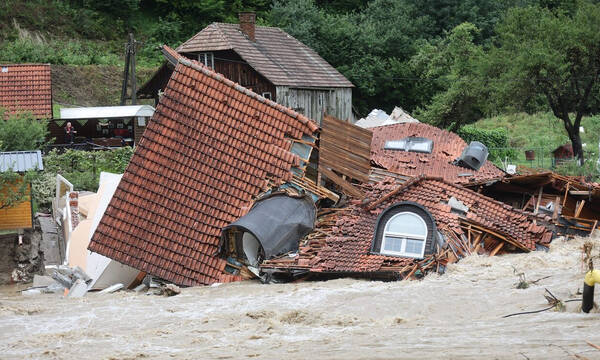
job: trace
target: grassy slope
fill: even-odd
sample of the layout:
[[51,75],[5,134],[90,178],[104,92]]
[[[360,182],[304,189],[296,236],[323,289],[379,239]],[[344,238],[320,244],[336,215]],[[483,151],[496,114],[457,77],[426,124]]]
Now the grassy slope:
[[[53,98],[54,103],[63,106],[97,106],[118,105],[120,100],[120,95],[122,83],[122,67],[118,66],[90,65],[79,66],[65,65],[52,65],[52,76]],[[153,68],[136,69],[137,74],[138,87],[146,81],[153,73],[157,69]]]
[[[477,127],[485,129],[502,128],[507,129],[509,136],[510,146],[516,149],[517,158],[511,159],[513,163],[525,164],[540,167],[550,168],[551,151],[559,146],[570,142],[568,138],[562,122],[557,119],[550,113],[539,113],[531,115],[519,113],[518,114],[502,115],[481,120],[474,124]],[[600,116],[583,117],[582,124],[585,132],[581,134],[582,142],[588,145],[585,148],[587,161],[585,167],[578,172],[573,169],[561,169],[567,172],[578,174],[591,171],[598,156],[598,144],[600,137]],[[524,151],[533,148],[536,152],[536,161],[532,163],[526,162],[524,156]]]

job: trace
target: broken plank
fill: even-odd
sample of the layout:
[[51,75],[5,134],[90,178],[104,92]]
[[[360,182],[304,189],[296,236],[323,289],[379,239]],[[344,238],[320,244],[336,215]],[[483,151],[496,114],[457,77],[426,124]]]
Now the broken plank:
[[553,220],[557,220],[558,218],[559,208],[560,196],[556,196],[554,204],[554,209],[552,217]]
[[346,192],[350,195],[360,199],[364,198],[364,193],[335,173],[331,170],[324,167],[320,167],[319,170],[325,176],[338,185]]

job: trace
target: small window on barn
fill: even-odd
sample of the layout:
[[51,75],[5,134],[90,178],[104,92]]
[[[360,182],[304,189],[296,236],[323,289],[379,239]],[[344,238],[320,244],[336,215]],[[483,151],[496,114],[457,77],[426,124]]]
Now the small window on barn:
[[206,52],[204,53],[199,53],[198,56],[198,61],[206,66],[211,68],[214,69],[214,54],[211,52]]
[[421,137],[409,137],[399,140],[390,140],[385,142],[384,149],[389,150],[397,150],[406,151],[427,153],[431,153],[433,148],[433,141],[429,139]]
[[272,97],[271,92],[265,92],[261,94],[263,95],[262,96],[267,99],[272,100]]
[[425,246],[428,233],[427,225],[424,219],[420,216],[412,212],[401,212],[391,217],[387,222],[384,229],[383,234],[380,253],[388,255],[412,257],[417,258],[423,258],[425,250]]

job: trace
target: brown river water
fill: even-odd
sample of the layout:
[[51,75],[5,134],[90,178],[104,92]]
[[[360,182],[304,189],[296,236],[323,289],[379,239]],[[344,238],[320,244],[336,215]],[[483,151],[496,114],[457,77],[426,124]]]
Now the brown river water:
[[[384,282],[344,279],[331,281],[265,285],[249,282],[183,289],[182,294],[170,298],[125,292],[103,295],[89,293],[85,298],[71,299],[55,295],[21,296],[14,286],[0,288],[0,359],[238,359],[245,358],[280,359],[600,359],[600,352],[585,341],[600,345],[600,313],[579,313],[580,302],[568,302],[566,312],[549,311],[506,318],[501,316],[517,312],[540,309],[548,306],[544,297],[545,287],[562,300],[579,297],[576,293],[583,285],[583,268],[581,258],[582,238],[567,242],[555,241],[550,251],[490,257],[471,256],[450,267],[445,275],[431,275],[420,281]],[[515,289],[518,280],[515,270],[524,273],[529,281],[540,280],[526,289]],[[596,289],[597,303],[600,296],[600,290]]]

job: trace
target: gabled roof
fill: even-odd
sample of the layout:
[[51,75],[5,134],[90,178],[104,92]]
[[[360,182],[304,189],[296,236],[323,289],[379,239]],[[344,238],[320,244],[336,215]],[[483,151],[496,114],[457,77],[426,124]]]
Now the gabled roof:
[[135,117],[135,116],[150,117],[154,112],[154,107],[147,105],[129,105],[125,106],[116,106],[94,107],[64,108],[60,108],[60,118],[65,120],[72,119],[93,119],[112,118]]
[[181,53],[203,52],[225,50],[233,50],[238,54],[253,68],[276,86],[315,87],[353,87],[353,84],[314,51],[279,28],[272,27],[256,26],[255,31],[256,42],[251,41],[241,32],[239,24],[213,23],[179,46],[176,50]]
[[52,118],[52,101],[51,78],[51,69],[49,64],[0,64],[0,107],[8,109],[9,114],[20,112],[29,111],[38,119],[48,119]]
[[[455,134],[424,123],[400,123],[372,128],[373,136],[371,146],[371,159],[376,165],[393,172],[407,176],[417,176],[424,175],[432,177],[439,177],[453,183],[464,184],[469,182],[502,177],[505,173],[488,160],[478,171],[452,164],[452,162],[460,156],[467,143]],[[433,149],[431,153],[423,153],[384,149],[386,141],[395,140],[400,140],[407,137],[423,137],[433,141]]]
[[0,172],[12,171],[13,172],[25,172],[31,170],[43,170],[44,168],[40,149],[31,151],[22,151],[4,152],[0,152]]
[[271,184],[276,185],[292,180],[292,167],[300,165],[300,158],[291,152],[292,140],[312,135],[319,127],[306,117],[260,96],[230,81],[199,64],[180,57],[152,118],[90,243],[89,249],[152,275],[183,285],[208,284],[231,280],[233,276],[224,274],[225,261],[217,257],[221,229],[243,215],[243,208],[249,208],[253,200]]
[[[373,200],[369,203],[353,203],[344,211],[339,211],[330,219],[323,221],[317,221],[318,232],[325,235],[301,245],[299,256],[292,260],[287,257],[264,262],[262,267],[269,268],[305,269],[315,273],[365,273],[398,272],[406,266],[418,263],[417,259],[388,256],[370,253],[379,215],[387,208],[399,202],[414,202],[426,208],[434,217],[437,227],[441,231],[449,230],[459,234],[463,233],[460,224],[461,216],[468,221],[504,236],[511,242],[523,250],[535,250],[535,244],[548,245],[553,234],[543,226],[534,224],[531,215],[478,193],[440,179],[417,177],[409,180],[399,186],[391,179],[366,186],[366,198]],[[465,216],[452,212],[448,202],[451,197],[456,198],[469,208]]]

